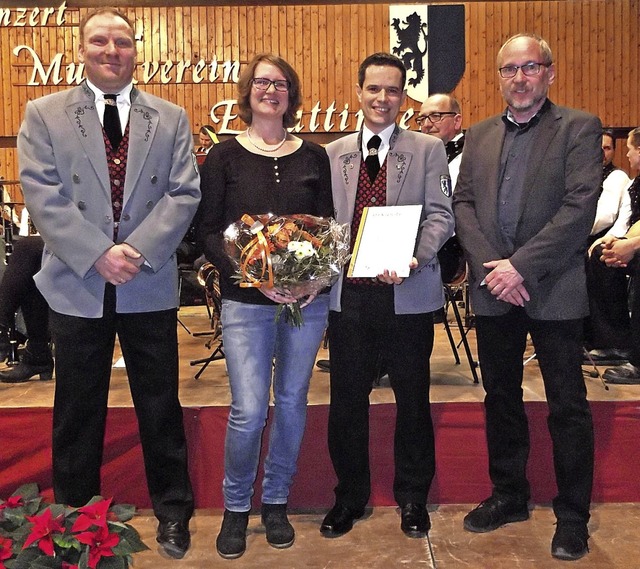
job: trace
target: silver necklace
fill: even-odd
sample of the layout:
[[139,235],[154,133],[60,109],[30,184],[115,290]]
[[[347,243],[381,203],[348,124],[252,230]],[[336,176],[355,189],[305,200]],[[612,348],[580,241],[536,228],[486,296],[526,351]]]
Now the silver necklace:
[[271,148],[264,148],[255,143],[251,136],[251,127],[249,127],[247,131],[247,137],[250,143],[257,149],[263,152],[269,153],[274,152],[278,150],[282,147],[285,142],[287,138],[287,132],[284,128],[284,136],[282,140],[278,144]]

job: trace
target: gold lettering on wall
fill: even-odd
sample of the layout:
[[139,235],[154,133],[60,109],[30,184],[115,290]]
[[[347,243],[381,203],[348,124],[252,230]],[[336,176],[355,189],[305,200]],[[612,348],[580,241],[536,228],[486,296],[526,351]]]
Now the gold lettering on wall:
[[55,24],[60,27],[66,22],[65,17],[65,12],[67,8],[65,0],[58,8],[42,8],[36,7],[30,10],[26,8],[18,8],[10,9],[0,8],[0,26],[5,27],[26,27],[27,25],[31,27],[46,26],[49,24],[49,20],[52,15],[56,14]]

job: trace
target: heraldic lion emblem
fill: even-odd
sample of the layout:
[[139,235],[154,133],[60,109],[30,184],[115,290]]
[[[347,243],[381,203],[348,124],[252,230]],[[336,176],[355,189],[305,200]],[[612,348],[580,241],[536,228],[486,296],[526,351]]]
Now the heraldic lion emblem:
[[[408,80],[409,85],[414,87],[420,84],[425,74],[425,70],[423,64],[423,57],[427,52],[428,36],[426,32],[427,24],[422,22],[420,15],[415,12],[408,16],[402,24],[398,18],[394,18],[391,26],[395,29],[397,38],[397,46],[393,47],[393,53],[401,58],[406,68],[414,72],[416,75]],[[424,42],[424,50],[420,49],[420,42]],[[406,27],[400,27],[403,23]]]

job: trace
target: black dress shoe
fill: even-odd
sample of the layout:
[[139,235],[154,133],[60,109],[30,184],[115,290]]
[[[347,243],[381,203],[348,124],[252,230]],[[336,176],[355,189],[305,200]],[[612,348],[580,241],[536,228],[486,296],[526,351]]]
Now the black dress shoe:
[[176,521],[170,521],[168,522],[161,522],[158,527],[156,539],[167,555],[175,559],[182,559],[190,546],[191,540],[190,533],[187,525]]
[[579,559],[586,555],[589,551],[587,542],[589,537],[587,523],[567,521],[558,521],[553,539],[552,538],[551,550],[552,556],[558,559],[571,561]]
[[640,384],[640,367],[637,367],[630,363],[625,363],[625,364],[604,370],[603,379],[608,383],[634,385]]
[[323,371],[325,371],[329,372],[330,370],[330,360],[327,360],[321,359],[316,362],[316,366]]
[[6,369],[0,372],[0,381],[6,383],[21,383],[26,382],[38,374],[41,381],[50,381],[53,377],[53,360],[44,364],[30,364],[23,361],[12,367]]
[[422,538],[426,536],[431,526],[429,515],[424,504],[408,503],[401,507],[401,529],[408,537],[417,538]]
[[364,509],[354,510],[340,504],[336,504],[328,513],[325,517],[321,525],[320,530],[323,536],[330,538],[339,537],[349,532],[352,528],[355,521],[364,515]]
[[593,349],[588,352],[588,358],[586,354],[583,360],[583,365],[591,365],[592,361],[595,365],[614,366],[628,362],[629,358],[629,352],[627,351],[615,348],[611,348],[607,349]]
[[465,516],[463,524],[465,530],[476,533],[490,532],[508,523],[523,521],[529,519],[529,513],[526,501],[519,502],[512,499],[500,497],[493,495],[480,504],[473,510]]

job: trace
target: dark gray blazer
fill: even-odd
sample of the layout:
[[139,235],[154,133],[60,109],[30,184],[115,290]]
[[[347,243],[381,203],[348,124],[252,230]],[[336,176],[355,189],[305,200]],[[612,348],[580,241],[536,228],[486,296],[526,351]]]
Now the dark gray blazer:
[[[444,243],[453,233],[454,224],[450,197],[443,192],[441,181],[449,175],[445,149],[441,141],[429,135],[403,130],[397,127],[390,141],[390,149],[387,155],[387,205],[423,205],[422,217],[414,255],[420,265],[399,285],[394,285],[395,314],[411,314],[431,312],[443,306],[444,298],[437,253]],[[333,198],[337,221],[341,223],[352,223],[361,159],[361,133],[354,133],[331,143],[326,148],[331,164]],[[342,283],[341,277],[331,290],[331,310],[340,311],[340,302]]]
[[[35,277],[37,285],[52,309],[63,314],[92,318],[102,316],[105,281],[92,265],[113,243],[113,225],[109,175],[101,125],[94,103],[94,93],[84,83],[77,87],[30,101],[18,137],[20,178],[29,212],[46,243],[41,271]],[[193,140],[186,112],[180,107],[134,88],[131,93],[128,160],[122,214],[119,227],[119,242],[126,242],[142,253],[147,262],[133,280],[117,288],[117,312],[145,312],[169,309],[178,306],[178,277],[175,252],[193,217],[200,199],[199,174],[192,151]]]
[[500,235],[497,206],[501,150],[506,128],[500,114],[471,127],[466,134],[465,148],[453,201],[457,234],[461,241],[470,269],[470,290],[474,312],[479,315],[498,315],[506,313],[512,305],[498,300],[480,284],[489,271],[481,265],[487,261],[508,258],[524,278],[524,284],[531,297],[525,308],[530,317],[543,320],[559,320],[581,318],[588,314],[584,258],[587,237],[593,224],[602,175],[601,124],[598,118],[585,112],[553,105],[541,115],[529,164],[526,169],[526,178],[516,237],[516,251],[509,257]]

